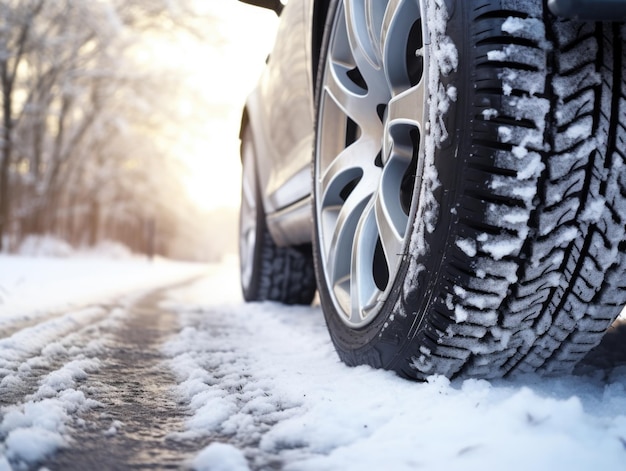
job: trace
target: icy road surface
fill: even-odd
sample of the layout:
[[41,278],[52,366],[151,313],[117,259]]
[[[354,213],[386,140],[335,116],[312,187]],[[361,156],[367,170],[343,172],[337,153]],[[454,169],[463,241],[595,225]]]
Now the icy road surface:
[[[591,357],[575,376],[557,379],[523,378],[505,381],[451,381],[437,376],[422,384],[405,381],[392,374],[364,367],[348,368],[339,363],[331,346],[319,307],[287,307],[269,303],[244,306],[239,296],[235,262],[201,271],[205,274],[178,271],[165,288],[44,314],[39,306],[37,316],[5,316],[0,323],[0,470],[19,469],[81,470],[86,469],[317,470],[463,470],[510,469],[623,470],[626,459],[626,336],[621,328],[614,329],[602,348],[611,355]],[[110,293],[122,293],[113,289],[118,280],[109,280]],[[20,288],[27,294],[27,281]]]

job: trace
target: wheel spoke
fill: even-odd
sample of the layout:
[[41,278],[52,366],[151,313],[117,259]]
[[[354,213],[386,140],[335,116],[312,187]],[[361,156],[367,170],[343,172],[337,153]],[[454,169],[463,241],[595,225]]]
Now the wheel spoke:
[[323,206],[330,205],[341,204],[344,199],[349,195],[345,193],[346,186],[353,182],[362,178],[364,174],[373,171],[378,174],[381,170],[373,165],[374,160],[379,150],[379,144],[370,139],[362,138],[342,151],[325,169],[321,169],[321,186],[324,190],[322,197]]
[[364,211],[374,192],[377,178],[370,175],[370,178],[362,178],[342,206],[325,206],[322,214],[324,227],[324,245],[327,256],[327,269],[333,286],[350,273],[351,265],[351,257],[354,241],[354,235],[362,217]]
[[375,252],[377,239],[376,222],[374,211],[373,200],[370,201],[361,218],[355,232],[352,250],[350,275],[351,279],[351,306],[349,311],[349,323],[362,323],[372,310],[381,292],[377,286],[373,274],[373,256]]
[[409,164],[396,158],[388,163],[385,167],[378,192],[375,199],[375,211],[377,228],[380,235],[380,239],[387,264],[389,270],[394,270],[402,254],[408,219],[402,208],[400,197],[400,187],[405,172]]
[[380,49],[382,53],[382,62],[389,88],[393,95],[400,93],[416,83],[422,72],[419,66],[422,62],[423,44],[420,17],[420,10],[417,0],[389,0],[385,12],[380,39]]
[[389,31],[394,23],[397,21],[396,19],[398,15],[402,10],[401,5],[402,7],[406,0],[388,0],[381,26],[380,43],[379,47],[381,51],[385,51],[385,45]]
[[386,6],[384,1],[378,0],[345,0],[346,31],[351,53],[355,64],[367,85],[368,94],[378,103],[384,103],[388,101],[388,89],[383,67],[381,40],[382,25]]
[[372,110],[375,110],[378,103],[375,96],[364,91],[354,84],[348,74],[352,69],[344,64],[336,62],[332,64],[326,77],[325,90],[327,94],[341,111],[343,113],[355,122],[362,129],[365,134],[370,134],[380,135],[382,132],[382,126],[381,122]]
[[[387,124],[388,128],[401,124],[409,124],[418,128],[422,131],[421,126],[424,116],[424,85],[422,82],[393,97],[389,103]],[[388,137],[389,132],[386,133]]]

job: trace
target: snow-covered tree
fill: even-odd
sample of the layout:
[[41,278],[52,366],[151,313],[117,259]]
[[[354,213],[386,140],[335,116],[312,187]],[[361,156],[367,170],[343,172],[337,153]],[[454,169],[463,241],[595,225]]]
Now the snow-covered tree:
[[176,160],[167,151],[167,143],[176,137],[171,124],[177,122],[175,99],[180,83],[174,73],[141,64],[140,44],[144,35],[171,34],[182,29],[195,36],[208,29],[201,25],[208,19],[194,14],[192,0],[165,1],[141,0],[0,0],[0,73],[2,105],[2,139],[0,147],[0,251],[9,238],[17,241],[27,235],[53,232],[76,244],[93,243],[103,238],[117,238],[137,249],[149,246],[153,226],[158,224],[162,251],[166,251],[169,236],[184,222],[183,200]]

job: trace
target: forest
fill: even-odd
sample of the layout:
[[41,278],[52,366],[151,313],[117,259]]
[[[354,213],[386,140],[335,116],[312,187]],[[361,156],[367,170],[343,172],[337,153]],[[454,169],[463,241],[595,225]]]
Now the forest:
[[[28,237],[44,235],[56,237],[75,246],[91,246],[103,241],[121,242],[136,252],[183,258],[211,259],[214,255],[206,246],[208,221],[206,211],[197,208],[185,195],[180,159],[172,151],[180,134],[172,124],[182,120],[176,98],[182,85],[178,72],[152,64],[142,51],[146,36],[164,38],[182,33],[208,42],[219,41],[210,25],[212,18],[197,14],[191,1],[125,0],[0,0],[0,114],[0,252],[12,253]],[[218,225],[231,227],[233,216],[220,211]],[[221,243],[234,236],[227,230]]]

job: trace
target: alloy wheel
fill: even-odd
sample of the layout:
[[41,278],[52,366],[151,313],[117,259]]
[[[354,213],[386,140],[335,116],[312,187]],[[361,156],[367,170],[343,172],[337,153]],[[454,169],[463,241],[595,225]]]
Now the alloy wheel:
[[399,274],[400,263],[406,252],[411,229],[410,224],[416,205],[416,191],[422,164],[426,78],[424,65],[427,61],[423,40],[423,28],[419,2],[415,0],[345,0],[336,14],[323,73],[319,104],[315,165],[316,231],[325,281],[333,303],[343,322],[353,328],[363,327],[375,319]]

